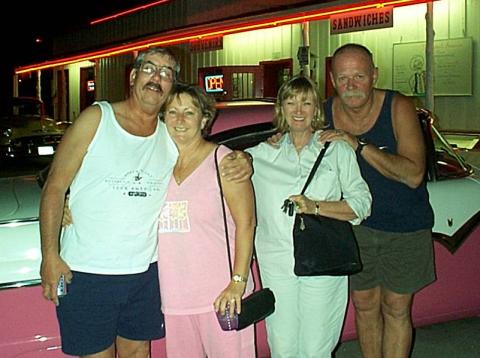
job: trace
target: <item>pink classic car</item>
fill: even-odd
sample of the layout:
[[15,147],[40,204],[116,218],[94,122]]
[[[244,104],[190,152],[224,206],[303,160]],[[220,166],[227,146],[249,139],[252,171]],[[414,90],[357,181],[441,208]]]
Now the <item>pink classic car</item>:
[[[428,188],[435,215],[434,229],[437,281],[416,295],[413,312],[413,323],[418,326],[472,316],[480,315],[480,266],[478,260],[480,253],[480,183],[478,175],[451,147],[433,125],[428,112],[419,110],[419,114],[428,147]],[[42,298],[39,283],[40,246],[38,222],[38,211],[40,192],[35,175],[0,177],[0,319],[2,323],[0,330],[0,357],[62,357],[54,306]],[[272,103],[260,102],[219,103],[219,115],[213,127],[211,139],[238,148],[245,148],[264,140],[274,132],[271,123],[273,108]],[[257,357],[269,357],[264,321],[257,324]],[[355,338],[355,331],[352,307],[348,307],[342,339],[349,340]],[[152,343],[152,358],[165,358],[164,339]],[[258,283],[258,271],[253,271]]]

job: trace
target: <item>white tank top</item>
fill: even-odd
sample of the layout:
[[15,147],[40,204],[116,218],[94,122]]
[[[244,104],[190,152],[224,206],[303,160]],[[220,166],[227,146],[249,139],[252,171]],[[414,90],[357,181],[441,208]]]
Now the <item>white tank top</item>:
[[106,102],[95,102],[101,108],[102,116],[96,133],[83,160],[82,164],[71,185],[69,206],[72,214],[73,224],[65,228],[61,241],[61,256],[68,264],[72,270],[100,274],[132,274],[146,271],[150,263],[157,261],[157,220],[165,199],[167,187],[178,155],[176,147],[168,134],[164,122],[158,121],[155,133],[147,137],[141,137],[130,134],[119,125],[110,104]]

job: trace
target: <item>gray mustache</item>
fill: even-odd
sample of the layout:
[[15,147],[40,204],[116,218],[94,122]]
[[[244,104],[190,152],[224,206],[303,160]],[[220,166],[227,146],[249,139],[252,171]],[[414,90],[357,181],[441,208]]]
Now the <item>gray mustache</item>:
[[349,91],[345,91],[342,95],[343,98],[350,97],[357,97],[364,98],[366,97],[365,93],[364,93],[360,91],[352,90],[347,90]]
[[144,86],[147,87],[153,87],[158,90],[162,92],[163,92],[161,85],[157,83],[153,82],[149,82]]

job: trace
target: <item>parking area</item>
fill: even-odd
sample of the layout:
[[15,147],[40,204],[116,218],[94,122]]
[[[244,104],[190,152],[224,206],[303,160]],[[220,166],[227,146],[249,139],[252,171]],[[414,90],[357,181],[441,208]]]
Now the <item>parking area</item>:
[[[478,339],[480,330],[480,317],[472,317],[461,320],[456,320],[423,327],[415,329],[415,340],[412,352],[410,358],[426,358],[430,357],[441,358],[450,358],[454,357],[461,358],[477,358],[480,351],[480,340]],[[355,340],[341,343],[336,352],[335,358],[357,358],[361,356],[358,341]]]

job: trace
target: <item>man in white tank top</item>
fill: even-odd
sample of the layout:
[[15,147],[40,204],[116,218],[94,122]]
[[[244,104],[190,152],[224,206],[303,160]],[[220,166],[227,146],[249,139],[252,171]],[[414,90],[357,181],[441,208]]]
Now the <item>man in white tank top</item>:
[[[162,338],[164,334],[163,316],[160,310],[160,298],[158,285],[156,223],[165,197],[167,186],[178,155],[176,148],[166,131],[164,123],[158,120],[158,114],[178,75],[179,65],[173,54],[166,49],[152,48],[139,54],[130,73],[130,98],[114,103],[98,102],[84,110],[65,134],[53,160],[43,191],[40,210],[40,223],[42,254],[41,277],[44,297],[56,304],[64,353],[78,356],[101,357],[115,357],[116,350],[121,356],[149,357],[149,340]],[[73,224],[65,229],[59,245],[59,236],[66,193],[70,189],[69,207],[72,214]],[[251,166],[243,156],[235,162],[240,162],[240,172],[234,173],[234,178],[251,176]],[[68,294],[58,299],[57,285],[62,274],[68,283]]]

